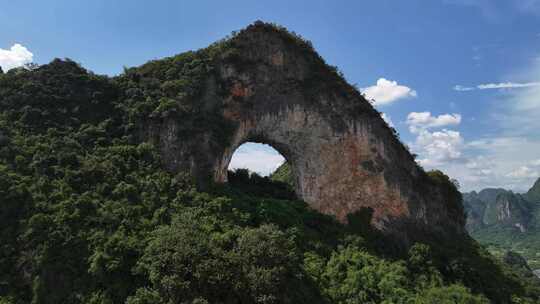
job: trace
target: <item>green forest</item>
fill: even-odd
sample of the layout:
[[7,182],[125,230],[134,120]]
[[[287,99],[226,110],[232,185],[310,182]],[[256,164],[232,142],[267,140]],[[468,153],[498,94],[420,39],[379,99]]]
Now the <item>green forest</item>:
[[[158,151],[150,143],[142,142],[134,135],[137,124],[148,117],[176,113],[192,131],[201,124],[216,125],[215,139],[219,139],[223,125],[202,112],[194,102],[200,78],[211,72],[213,51],[223,51],[220,45],[211,49],[187,53],[145,65],[113,78],[93,74],[71,60],[57,59],[46,65],[13,69],[0,75],[0,304],[37,303],[129,303],[418,303],[538,303],[540,299],[540,281],[520,267],[501,262],[467,235],[456,235],[445,239],[433,238],[403,248],[373,228],[362,214],[350,215],[347,226],[313,210],[296,198],[288,182],[286,172],[277,172],[271,179],[243,170],[229,172],[229,183],[198,192],[190,176],[168,172],[162,168]],[[458,193],[454,185],[439,171],[429,174],[439,183],[445,183],[452,193]],[[137,81],[139,75],[168,75],[172,80]]]
[[530,267],[534,269],[540,269],[540,177],[526,193],[521,194],[498,188],[487,188],[477,192],[464,193],[464,204],[468,217],[467,229],[474,238],[486,246],[492,254],[501,257],[509,250],[516,252],[526,258]]

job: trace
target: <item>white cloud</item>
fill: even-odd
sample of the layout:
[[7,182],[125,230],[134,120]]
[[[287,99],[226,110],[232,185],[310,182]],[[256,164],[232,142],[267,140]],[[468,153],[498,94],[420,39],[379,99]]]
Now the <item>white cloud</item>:
[[523,165],[507,174],[507,176],[516,179],[536,179],[540,177],[540,159],[535,159],[537,160],[532,160]]
[[450,162],[463,161],[461,151],[464,145],[464,141],[459,131],[444,129],[437,131],[431,131],[430,129],[453,125],[457,125],[461,123],[461,115],[456,113],[452,114],[442,114],[434,117],[430,112],[411,112],[407,117],[406,123],[409,125],[409,131],[417,136],[412,146],[413,151],[419,154],[420,158],[418,162],[429,169],[432,169]]
[[24,64],[32,62],[33,54],[25,47],[19,44],[15,44],[8,50],[4,49],[0,49],[0,67],[5,71],[17,67],[24,65]]
[[473,87],[467,87],[460,85],[455,85],[453,89],[457,91],[471,91],[476,89]]
[[[540,81],[540,60],[535,59],[521,71],[514,71],[508,78],[528,81],[520,81],[482,84],[472,87],[457,86],[453,89],[459,91],[482,90],[505,90],[492,95],[493,100],[488,107],[481,109],[487,112],[490,126],[489,133],[478,139],[468,142],[463,141],[456,151],[461,152],[458,161],[435,162],[431,161],[431,168],[437,168],[460,181],[464,191],[479,190],[488,187],[500,187],[519,192],[528,190],[540,175],[540,132],[540,118]],[[418,150],[419,154],[427,160],[431,160],[425,152]],[[430,162],[422,160],[425,164]]]
[[533,82],[521,83],[506,82],[502,83],[495,83],[481,84],[476,87],[481,90],[486,89],[492,89],[511,88],[520,88],[529,87],[540,86],[540,82]]
[[417,96],[417,92],[406,86],[400,85],[395,81],[388,80],[384,78],[379,78],[376,85],[360,89],[368,100],[374,100],[375,105],[382,105],[391,103],[400,99],[415,97]]
[[461,160],[462,154],[461,150],[463,146],[464,141],[461,136],[460,132],[451,130],[444,129],[440,131],[431,132],[425,129],[418,131],[418,135],[412,149],[418,152],[423,158],[419,159],[419,163],[424,166],[431,167],[437,166],[449,162]]
[[460,85],[456,85],[452,88],[457,91],[470,91],[474,90],[499,89],[506,89],[521,88],[536,87],[540,86],[540,82],[526,82],[522,83],[510,82],[505,82],[501,83],[494,83],[480,84],[474,87],[468,87]]
[[431,168],[437,167],[452,177],[458,179],[463,187],[463,191],[478,190],[488,187],[500,187],[517,191],[524,191],[528,190],[540,175],[540,159],[538,159],[538,151],[540,151],[540,141],[528,139],[524,137],[497,137],[495,138],[486,138],[465,143],[460,146],[461,156],[459,161],[440,163]]
[[390,116],[385,113],[382,113],[381,116],[382,119],[387,123],[389,127],[395,128],[395,126]]
[[461,120],[461,115],[456,113],[452,114],[442,114],[438,116],[432,116],[430,112],[412,112],[407,116],[407,120],[406,122],[409,126],[411,133],[417,133],[421,129],[440,127],[451,125],[456,125],[460,124]]
[[240,146],[233,155],[229,165],[229,169],[245,168],[264,176],[268,175],[276,170],[285,160],[281,154],[269,146],[260,144],[251,143],[247,143]]
[[508,177],[521,179],[526,178],[537,178],[539,175],[538,170],[533,169],[528,167],[529,166],[522,166],[517,169],[507,174]]
[[[465,143],[461,147],[461,157],[464,162],[453,162],[441,163],[438,167],[454,178],[459,180],[465,191],[478,190],[488,187],[500,187],[517,191],[527,191],[540,176],[540,135],[538,131],[540,124],[540,83],[536,82],[513,82],[509,83],[486,84],[475,89],[492,89],[521,88],[513,90],[507,90],[502,94],[494,94],[491,108],[487,108],[492,135]],[[540,79],[540,62],[535,61],[523,72],[512,75],[521,79]]]

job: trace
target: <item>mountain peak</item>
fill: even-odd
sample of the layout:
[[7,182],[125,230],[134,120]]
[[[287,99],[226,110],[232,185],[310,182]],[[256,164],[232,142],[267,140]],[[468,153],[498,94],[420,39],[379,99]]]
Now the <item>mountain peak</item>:
[[534,202],[540,202],[540,178],[538,178],[534,184],[528,191],[526,194],[527,199]]

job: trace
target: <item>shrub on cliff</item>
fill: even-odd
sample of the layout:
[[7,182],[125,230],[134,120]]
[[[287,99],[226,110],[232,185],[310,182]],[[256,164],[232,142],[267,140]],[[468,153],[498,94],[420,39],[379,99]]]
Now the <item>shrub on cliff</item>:
[[459,191],[459,183],[455,180],[450,179],[449,177],[439,170],[433,170],[428,172],[427,171],[428,182],[435,184],[440,190],[443,196],[446,200],[449,206],[449,210],[458,218],[466,218],[462,215],[464,214],[463,201],[462,195]]
[[[414,301],[428,303],[439,296],[460,303],[481,303],[482,293],[496,303],[505,303],[509,299],[538,301],[540,293],[519,281],[520,277],[496,263],[471,240],[459,239],[455,244],[434,240],[430,247],[418,245],[409,254],[385,251],[384,237],[358,225],[342,225],[332,218],[308,208],[307,204],[288,196],[292,193],[280,183],[254,175],[243,176],[229,185],[206,192],[196,192],[187,178],[163,170],[159,154],[151,144],[137,141],[134,123],[155,113],[158,119],[186,111],[195,111],[195,117],[205,117],[201,122],[186,118],[184,126],[193,132],[202,123],[225,132],[219,120],[213,120],[212,111],[200,108],[185,96],[197,93],[198,82],[208,70],[208,58],[223,50],[220,43],[212,49],[154,62],[137,69],[130,69],[114,80],[92,74],[69,60],[55,60],[51,64],[30,70],[12,70],[0,76],[0,303],[166,303],[180,300],[190,303],[235,302],[254,303],[315,302],[319,303],[394,302]],[[434,180],[448,187],[449,196],[456,194],[445,178]],[[168,83],[168,76],[185,81]]]

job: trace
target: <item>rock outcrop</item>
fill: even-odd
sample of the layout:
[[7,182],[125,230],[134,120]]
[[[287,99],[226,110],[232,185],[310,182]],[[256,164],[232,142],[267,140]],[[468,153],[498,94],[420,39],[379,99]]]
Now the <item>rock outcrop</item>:
[[540,178],[538,178],[534,184],[528,191],[525,195],[529,201],[537,203],[540,203]]
[[502,193],[498,195],[494,202],[487,203],[483,220],[484,224],[489,225],[499,223],[501,224],[515,226],[523,233],[530,217],[530,211],[527,207],[528,203],[519,194],[509,193]]
[[486,202],[482,198],[476,191],[471,191],[473,192],[463,194],[463,203],[466,214],[466,225],[467,230],[472,231],[480,228],[484,226],[483,219],[484,212],[486,207]]
[[510,191],[502,189],[487,188],[477,193],[474,191],[463,195],[464,201],[464,205],[467,215],[466,228],[470,231],[474,231],[489,226],[497,225],[503,227],[511,227],[521,232],[526,232],[532,217],[532,208],[531,203],[526,200],[522,195],[514,193]]
[[[296,194],[313,208],[346,222],[349,215],[367,209],[372,213],[372,224],[383,231],[408,237],[411,231],[424,230],[431,232],[463,232],[464,218],[461,203],[450,202],[437,184],[432,182],[374,108],[353,86],[347,84],[336,69],[328,66],[306,41],[272,25],[257,22],[220,45],[212,48],[211,72],[205,79],[198,101],[203,111],[213,111],[224,123],[221,137],[209,129],[196,134],[181,132],[183,121],[178,115],[167,115],[151,121],[141,129],[142,134],[159,146],[166,166],[170,171],[187,172],[196,177],[201,188],[209,179],[222,183],[227,182],[227,169],[234,151],[242,144],[248,141],[269,144],[281,153],[291,165]],[[144,80],[143,66],[140,72],[134,71],[139,82]]]

